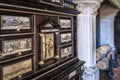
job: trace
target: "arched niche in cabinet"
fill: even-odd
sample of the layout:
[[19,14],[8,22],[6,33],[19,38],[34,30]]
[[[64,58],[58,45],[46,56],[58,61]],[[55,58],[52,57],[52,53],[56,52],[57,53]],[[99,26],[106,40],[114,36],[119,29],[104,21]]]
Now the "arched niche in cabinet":
[[41,67],[45,67],[56,62],[57,60],[58,58],[59,60],[59,53],[58,44],[59,46],[58,42],[59,44],[59,38],[58,40],[59,36],[59,28],[60,28],[59,24],[58,24],[51,19],[47,19],[43,21],[42,24],[41,23],[39,27],[38,25],[38,37],[39,35],[38,44],[38,51],[39,49],[38,54],[39,57],[38,58],[38,63]]

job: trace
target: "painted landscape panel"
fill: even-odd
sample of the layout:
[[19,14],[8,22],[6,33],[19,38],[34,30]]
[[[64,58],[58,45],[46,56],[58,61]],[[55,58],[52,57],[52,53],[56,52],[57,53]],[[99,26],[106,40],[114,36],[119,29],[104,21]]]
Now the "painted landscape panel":
[[1,16],[1,30],[8,30],[21,29],[30,29],[30,17],[26,17],[16,16],[2,15]]
[[69,19],[60,19],[60,24],[61,28],[71,28],[71,20]]
[[72,46],[68,46],[70,47],[62,48],[61,51],[61,58],[68,56],[71,54],[72,54]]
[[16,77],[21,76],[21,75],[26,73],[32,71],[32,59],[28,59],[28,60],[23,61],[13,64],[3,67],[3,80],[9,80]]
[[70,33],[63,33],[65,34],[61,34],[61,43],[68,42],[72,40],[72,34]]
[[7,55],[13,54],[26,51],[32,50],[32,38],[26,38],[24,39],[10,40],[2,41],[2,55],[1,53],[2,56]]

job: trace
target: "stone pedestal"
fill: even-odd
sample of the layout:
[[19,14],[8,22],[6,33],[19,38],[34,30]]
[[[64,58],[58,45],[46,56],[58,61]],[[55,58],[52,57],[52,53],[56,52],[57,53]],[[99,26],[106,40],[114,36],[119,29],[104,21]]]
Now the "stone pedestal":
[[99,70],[96,65],[95,65],[91,67],[89,66],[90,67],[85,67],[85,71],[83,77],[84,80],[99,80]]

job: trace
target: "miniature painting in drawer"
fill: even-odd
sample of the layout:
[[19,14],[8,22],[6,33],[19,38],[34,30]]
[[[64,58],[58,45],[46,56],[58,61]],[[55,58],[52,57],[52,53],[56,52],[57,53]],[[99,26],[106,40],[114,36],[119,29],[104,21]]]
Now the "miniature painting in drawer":
[[72,46],[70,46],[68,47],[62,48],[61,51],[61,58],[66,57],[72,54]]
[[69,43],[67,42],[72,41],[72,34],[70,33],[62,33],[60,37],[61,37],[61,43],[65,43],[63,42],[67,43],[65,42]]
[[13,54],[26,51],[32,50],[32,38],[26,38],[22,39],[8,40],[2,41],[2,55],[1,53],[2,56],[7,55]]
[[60,3],[61,0],[52,0],[52,2],[55,2]]
[[1,30],[7,30],[20,29],[30,29],[30,17],[14,16],[5,15],[1,15]]
[[22,77],[23,74],[27,73],[32,71],[32,59],[26,59],[28,60],[21,61],[17,63],[6,66],[5,66],[1,69],[3,69],[3,80],[9,80],[16,77]]
[[71,28],[71,20],[69,19],[60,19],[60,24],[61,28]]

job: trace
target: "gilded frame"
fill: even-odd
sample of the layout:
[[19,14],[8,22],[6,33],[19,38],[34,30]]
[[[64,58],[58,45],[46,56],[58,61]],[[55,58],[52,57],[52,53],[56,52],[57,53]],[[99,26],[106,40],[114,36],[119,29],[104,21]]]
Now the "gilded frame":
[[38,61],[39,61],[38,64],[42,66],[44,65],[44,67],[54,63],[56,62],[56,56],[60,57],[59,56],[58,50],[59,51],[58,47],[59,43],[58,45],[59,40],[58,42],[59,36],[59,30],[60,26],[55,22],[51,19],[46,19],[46,21],[45,19],[39,27],[38,26],[39,32],[39,36],[38,43],[39,41],[38,49],[39,47],[38,52],[39,52],[38,55],[39,56]]

